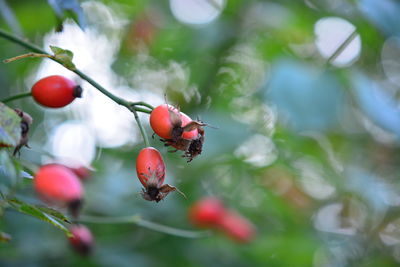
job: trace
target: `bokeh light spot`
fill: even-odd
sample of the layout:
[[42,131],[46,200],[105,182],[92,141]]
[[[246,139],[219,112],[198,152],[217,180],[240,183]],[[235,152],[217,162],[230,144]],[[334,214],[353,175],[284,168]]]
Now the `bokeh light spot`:
[[172,12],[176,19],[183,23],[190,24],[200,25],[209,23],[216,19],[220,14],[225,4],[225,0],[170,0],[170,7]]
[[[338,17],[327,17],[319,20],[315,23],[314,30],[316,37],[315,44],[322,57],[329,59],[355,31],[355,26],[346,20]],[[331,62],[334,66],[342,67],[351,65],[359,56],[361,51],[361,39],[358,33],[344,48]]]
[[77,166],[81,165],[86,166],[90,166],[95,156],[96,149],[94,136],[87,127],[86,125],[78,121],[67,121],[58,126],[50,133],[49,144],[51,149],[51,153],[55,156],[57,161],[64,164]]

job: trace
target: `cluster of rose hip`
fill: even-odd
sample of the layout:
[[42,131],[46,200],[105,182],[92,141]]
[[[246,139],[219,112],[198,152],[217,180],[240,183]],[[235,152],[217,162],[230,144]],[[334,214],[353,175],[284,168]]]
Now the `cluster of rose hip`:
[[[183,157],[187,158],[188,162],[201,153],[204,140],[204,123],[194,120],[176,108],[165,103],[151,110],[150,119],[150,124],[154,132],[165,145],[183,151]],[[45,202],[63,207],[67,207],[72,217],[77,221],[83,197],[83,188],[80,177],[86,177],[84,169],[72,169],[63,165],[54,163],[41,166],[34,176],[34,186],[36,191]],[[254,229],[248,221],[236,213],[225,209],[219,200],[206,198],[194,204],[190,212],[190,219],[196,226],[219,229],[236,240],[244,242],[251,240],[254,235]],[[160,202],[168,193],[176,190],[180,192],[176,187],[164,183],[166,167],[160,152],[154,147],[145,147],[139,152],[136,162],[137,176],[144,187],[142,195],[145,200]],[[81,97],[82,89],[71,80],[62,76],[55,75],[41,79],[33,85],[31,92],[35,101],[45,107],[60,108],[70,104],[76,97]],[[73,247],[82,254],[87,254],[92,248],[93,238],[88,228],[80,224],[74,224],[69,228],[72,235],[70,241]],[[23,134],[24,138],[17,147],[21,148],[23,145],[27,145],[27,138],[28,129]]]

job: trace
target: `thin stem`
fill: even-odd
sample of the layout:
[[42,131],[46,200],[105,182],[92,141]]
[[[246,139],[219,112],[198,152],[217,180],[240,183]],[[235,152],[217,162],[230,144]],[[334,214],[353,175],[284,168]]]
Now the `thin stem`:
[[129,102],[113,94],[107,90],[91,78],[79,70],[77,69],[73,70],[71,70],[83,79],[90,83],[93,86],[102,93],[118,104],[126,107],[129,109],[130,109],[129,104]]
[[131,108],[130,110],[134,113],[134,116],[140,130],[141,134],[143,138],[144,143],[146,147],[149,147],[150,145],[147,135],[142,125],[139,117],[135,108]]
[[0,100],[0,102],[6,103],[14,100],[32,96],[31,92],[27,92],[29,93],[23,93],[19,94],[6,98],[2,100]]
[[85,215],[81,215],[79,221],[82,222],[92,223],[107,224],[121,224],[132,223],[136,224],[139,219],[140,221],[140,216],[138,215],[123,216],[117,217],[104,217]]
[[143,113],[151,114],[152,111],[150,110],[138,107],[134,107],[135,110]]
[[[77,69],[68,69],[75,73],[83,79],[90,83],[94,87],[109,98],[118,104],[124,106],[130,110],[134,115],[144,141],[146,146],[150,146],[147,136],[142,125],[138,116],[137,112],[150,113],[153,108],[152,106],[144,102],[130,102],[123,99],[113,94],[107,90],[91,78],[84,73]],[[6,39],[22,46],[37,53],[42,54],[43,57],[49,56],[50,59],[66,67],[64,64],[45,51],[38,47],[34,45],[1,29],[0,30],[0,36]],[[143,109],[135,105],[144,106],[151,110]]]
[[53,56],[52,55],[46,54],[31,53],[27,53],[27,54],[20,55],[18,56],[3,60],[4,63],[8,63],[21,59],[31,57],[42,57],[51,58],[52,60]]
[[327,63],[333,62],[346,48],[357,36],[358,34],[355,28],[354,31],[351,33],[350,34],[338,48],[334,51],[332,55],[328,58]]
[[171,235],[187,238],[200,238],[210,236],[210,231],[194,231],[184,230],[167,226],[152,222],[142,219],[139,215],[135,215],[118,217],[101,217],[84,215],[79,218],[81,222],[91,223],[108,224],[121,224],[132,223],[145,228]]
[[153,106],[145,102],[141,101],[139,102],[130,102],[131,105],[136,106],[136,105],[148,107],[149,109],[153,110],[154,108]]
[[204,237],[211,236],[211,232],[209,231],[192,231],[179,229],[159,224],[145,220],[141,219],[135,224],[153,230],[161,232],[172,235],[189,238],[200,238]]

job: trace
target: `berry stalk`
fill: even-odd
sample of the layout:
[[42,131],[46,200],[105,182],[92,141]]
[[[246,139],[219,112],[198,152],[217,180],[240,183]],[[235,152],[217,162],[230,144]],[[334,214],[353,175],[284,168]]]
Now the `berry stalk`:
[[27,92],[29,93],[23,93],[19,94],[6,98],[2,100],[0,100],[0,102],[6,103],[15,100],[27,97],[31,97],[32,96],[31,92]]
[[[142,124],[141,123],[140,119],[137,113],[137,111],[135,107],[130,107],[132,108],[129,108],[133,113],[136,121],[141,133],[145,146],[146,147],[150,147],[150,144],[146,133],[144,129]],[[151,111],[150,112],[151,114]]]
[[189,238],[198,238],[207,237],[211,235],[210,231],[193,231],[180,229],[156,223],[142,219],[140,215],[136,215],[116,217],[100,217],[96,216],[82,215],[80,218],[80,222],[92,223],[101,224],[127,224],[132,223],[145,228],[159,232],[180,237]]

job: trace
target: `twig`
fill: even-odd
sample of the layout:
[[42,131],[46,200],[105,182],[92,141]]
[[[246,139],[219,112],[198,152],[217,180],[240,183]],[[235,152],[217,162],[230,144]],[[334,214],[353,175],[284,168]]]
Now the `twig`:
[[138,115],[136,109],[132,109],[132,111],[134,114],[134,116],[140,130],[144,143],[146,147],[149,147],[150,145],[147,135],[142,125]]
[[187,238],[200,238],[209,236],[212,234],[208,231],[196,231],[184,230],[167,226],[152,222],[142,219],[139,215],[135,215],[118,217],[102,217],[83,215],[79,218],[81,222],[91,223],[110,224],[127,224],[132,223],[145,228],[171,235]]
[[130,102],[130,105],[136,106],[136,105],[148,107],[151,111],[152,110],[155,108],[153,106],[145,102],[141,101],[139,102]]
[[23,98],[32,96],[33,95],[29,92],[27,93],[23,93],[12,96],[4,99],[0,100],[0,102],[6,103],[14,100]]
[[51,58],[52,60],[53,56],[48,54],[31,53],[27,53],[27,54],[20,55],[18,56],[3,60],[4,63],[8,63],[21,59],[31,57],[42,57]]

